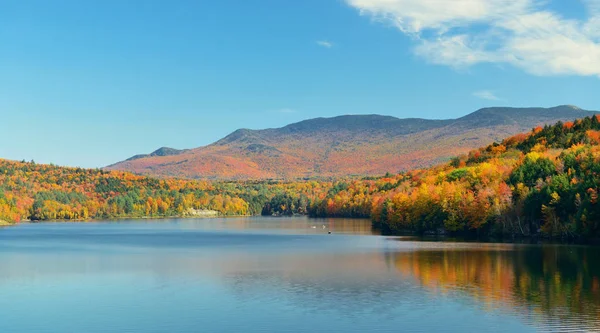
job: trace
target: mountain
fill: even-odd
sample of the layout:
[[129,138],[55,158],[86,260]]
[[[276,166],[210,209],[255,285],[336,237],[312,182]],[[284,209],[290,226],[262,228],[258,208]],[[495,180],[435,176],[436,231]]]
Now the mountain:
[[132,157],[125,161],[129,161],[148,157],[165,156],[169,156],[181,154],[187,151],[186,149],[182,150],[166,147],[162,147],[149,154],[139,154]]
[[352,175],[375,175],[425,167],[448,160],[452,157],[541,125],[585,117],[598,112],[583,110],[574,106],[565,105],[551,108],[484,108],[458,119],[436,120],[412,118],[406,119],[377,115],[348,115],[329,118],[315,118],[288,125],[281,128],[259,130],[239,129],[213,144],[193,149],[181,150],[162,148],[148,155],[137,155],[125,161],[108,166],[107,170],[121,170],[156,176],[170,176],[190,178],[225,179],[284,179],[345,176]]

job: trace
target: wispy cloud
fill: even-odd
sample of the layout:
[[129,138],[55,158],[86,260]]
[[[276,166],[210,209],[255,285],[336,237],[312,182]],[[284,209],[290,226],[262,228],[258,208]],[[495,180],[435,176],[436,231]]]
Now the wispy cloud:
[[432,63],[461,68],[482,63],[509,64],[534,75],[565,75],[600,76],[600,0],[568,0],[573,2],[580,1],[587,7],[586,17],[579,19],[567,19],[560,14],[549,9],[547,0],[354,0],[344,0],[350,5],[358,9],[362,15],[368,15],[376,21],[392,25],[414,40],[414,53]]
[[473,91],[473,96],[474,96],[478,98],[493,101],[497,101],[501,100],[500,98],[495,95],[492,91],[488,90],[482,90],[474,92]]
[[320,40],[316,41],[316,44],[322,47],[327,48],[331,48],[333,47],[333,43],[329,41],[325,40]]
[[289,108],[284,108],[276,110],[276,112],[281,113],[288,114],[292,113],[296,113],[296,110]]

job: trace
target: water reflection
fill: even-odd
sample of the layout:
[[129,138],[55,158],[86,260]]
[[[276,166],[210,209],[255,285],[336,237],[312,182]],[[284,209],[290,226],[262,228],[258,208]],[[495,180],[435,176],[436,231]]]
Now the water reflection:
[[[0,308],[9,309],[10,316],[0,321],[0,331],[21,332],[44,330],[54,332],[70,331],[107,332],[197,331],[198,325],[214,331],[333,331],[356,332],[384,330],[479,332],[483,326],[487,332],[530,331],[600,330],[599,248],[549,245],[538,246],[503,244],[427,242],[372,236],[369,222],[357,220],[243,219],[202,220],[122,221],[113,223],[29,225],[0,231]],[[324,234],[322,224],[336,231],[333,235]],[[94,309],[80,305],[94,303]],[[63,308],[70,308],[65,312],[51,312]]]
[[[322,234],[331,231],[335,233],[361,235],[378,235],[377,231],[372,229],[371,221],[367,219],[327,218],[317,218],[311,219],[304,217],[244,217],[240,218],[227,218],[206,220],[201,223],[193,219],[186,219],[170,220],[170,223],[177,225],[182,228],[196,229],[251,231],[264,230],[292,232],[296,234]],[[138,221],[125,221],[125,223],[131,222],[136,223]],[[162,220],[156,220],[158,223]]]
[[444,250],[436,243],[429,249],[423,249],[423,243],[419,243],[419,250],[407,252],[389,252],[385,254],[403,276],[414,278],[422,286],[432,292],[443,294],[466,295],[491,310],[501,309],[539,323],[547,330],[562,330],[569,329],[600,330],[599,320],[600,308],[600,282],[599,249],[595,247],[548,245],[535,246],[511,245],[463,244],[465,249],[456,249],[456,244]]

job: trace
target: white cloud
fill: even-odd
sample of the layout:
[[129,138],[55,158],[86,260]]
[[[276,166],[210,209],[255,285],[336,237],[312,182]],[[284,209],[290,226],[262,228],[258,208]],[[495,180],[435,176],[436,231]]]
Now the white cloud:
[[331,41],[323,40],[318,40],[320,41],[316,41],[316,44],[325,48],[331,48],[333,47],[333,43],[329,42]]
[[493,61],[494,55],[485,50],[485,46],[478,42],[468,35],[462,34],[451,36],[440,36],[430,40],[421,40],[419,44],[415,48],[415,54],[423,57],[436,64],[447,65],[457,68],[465,67],[486,61]]
[[349,4],[358,9],[362,15],[368,15],[376,21],[390,24],[411,37],[415,44],[414,53],[430,62],[460,68],[482,63],[510,64],[534,75],[567,75],[600,76],[600,0],[568,0],[583,2],[587,9],[587,17],[579,19],[568,19],[548,9],[546,0],[345,0]]
[[495,95],[492,91],[486,90],[481,90],[473,93],[473,97],[474,96],[478,98],[493,101],[497,101],[501,100],[500,98]]

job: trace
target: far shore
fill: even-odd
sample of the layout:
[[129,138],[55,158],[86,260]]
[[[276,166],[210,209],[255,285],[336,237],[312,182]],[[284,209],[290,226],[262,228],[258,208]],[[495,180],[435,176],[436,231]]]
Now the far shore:
[[74,219],[60,219],[38,220],[24,220],[12,223],[6,221],[0,220],[0,226],[13,226],[21,224],[38,223],[76,223],[99,222],[104,222],[124,220],[146,220],[183,219],[199,219],[222,218],[251,217],[253,215],[195,215],[197,216],[189,215],[175,215],[173,216],[124,216],[105,218]]
[[[15,226],[21,224],[50,223],[77,223],[100,222],[106,222],[126,220],[154,220],[177,219],[199,219],[222,218],[258,217],[285,217],[283,216],[242,215],[195,215],[197,216],[189,215],[175,215],[171,216],[124,216],[105,218],[72,219],[60,219],[38,220],[31,220],[27,219],[16,222],[8,222],[0,219],[0,227],[5,226]],[[309,219],[309,215],[295,214],[294,217],[306,216]]]

